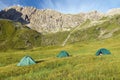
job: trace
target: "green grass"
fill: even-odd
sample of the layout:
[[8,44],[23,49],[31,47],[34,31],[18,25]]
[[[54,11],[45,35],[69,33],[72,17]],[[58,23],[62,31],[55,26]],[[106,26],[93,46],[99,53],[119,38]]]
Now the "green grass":
[[[15,22],[8,20],[0,20],[0,51],[5,51],[9,49],[27,49],[33,47],[41,46],[41,34],[35,31],[30,29],[25,26],[24,26],[17,22]],[[30,46],[29,46],[27,42],[29,42]]]
[[61,45],[66,38],[70,32],[68,31],[63,31],[65,32],[60,32],[47,34],[42,35],[42,40],[41,45],[44,46],[50,46],[57,45]]
[[[120,42],[119,44],[120,39],[120,35],[113,37],[108,39],[96,41],[82,42],[80,42],[72,44],[62,47],[58,46],[49,47],[45,47],[33,48],[35,49],[21,51],[17,50],[18,51],[11,50],[7,52],[1,52],[0,55],[0,79],[3,80],[119,80],[120,78],[120,54]],[[24,55],[29,55],[37,61],[41,61],[41,62],[31,66],[21,67],[17,67],[16,65]],[[108,49],[111,51],[112,55],[100,56],[95,56],[95,52],[100,48],[104,48],[103,47]],[[56,56],[61,50],[65,50],[68,51],[71,56],[67,58],[56,58]]]
[[[79,25],[73,32],[70,37],[66,46],[58,46],[66,39],[67,35],[71,32],[60,32],[53,34],[49,34],[43,35],[36,32],[30,29],[23,27],[18,27],[16,30],[16,27],[13,27],[13,22],[9,21],[6,21],[0,22],[0,27],[4,32],[0,38],[0,45],[4,45],[5,46],[0,47],[2,50],[6,49],[8,50],[5,52],[0,52],[0,80],[120,80],[120,32],[120,28],[118,31],[114,32],[112,37],[105,39],[97,39],[100,34],[100,30],[107,30],[106,34],[110,32],[114,29],[119,28],[119,21],[120,17],[118,16],[117,16],[110,19],[108,17],[107,19],[104,23],[87,28],[80,29]],[[21,58],[25,56],[25,55],[29,55],[30,56],[38,62],[37,64],[29,66],[21,67],[16,66],[19,62]],[[106,48],[110,50],[112,54],[111,55],[99,56],[95,56],[96,51],[101,48]],[[62,50],[66,50],[71,56],[67,58],[56,58],[57,54]],[[24,40],[30,40],[30,41],[33,45],[31,49],[26,49],[25,45]],[[84,23],[83,23],[82,27],[84,27],[90,24],[92,22],[88,21]],[[35,39],[36,34],[39,38]],[[13,49],[7,49],[9,47],[11,48],[12,45]],[[12,37],[10,36],[13,35]],[[5,41],[4,43],[2,42]]]

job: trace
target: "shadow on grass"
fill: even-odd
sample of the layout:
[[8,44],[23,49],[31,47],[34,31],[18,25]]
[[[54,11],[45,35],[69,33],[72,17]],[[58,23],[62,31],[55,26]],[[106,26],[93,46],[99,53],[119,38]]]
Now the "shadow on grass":
[[46,60],[40,60],[36,61],[36,63],[41,63],[45,61]]

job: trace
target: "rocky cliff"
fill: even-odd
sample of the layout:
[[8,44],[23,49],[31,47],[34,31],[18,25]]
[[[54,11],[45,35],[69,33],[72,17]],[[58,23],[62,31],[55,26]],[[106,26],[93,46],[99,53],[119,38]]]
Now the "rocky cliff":
[[52,10],[48,9],[44,10],[40,10],[33,7],[23,7],[17,6],[13,6],[8,8],[7,8],[1,11],[0,14],[0,18],[10,19],[12,20],[21,22],[21,23],[26,25],[32,29],[33,29],[39,32],[44,33],[53,33],[61,31],[68,31],[77,26],[78,26],[84,22],[89,19],[92,20],[92,21],[101,19],[104,15],[103,14],[96,11],[94,11],[86,13],[82,13],[74,15],[70,14],[63,14],[59,12]]

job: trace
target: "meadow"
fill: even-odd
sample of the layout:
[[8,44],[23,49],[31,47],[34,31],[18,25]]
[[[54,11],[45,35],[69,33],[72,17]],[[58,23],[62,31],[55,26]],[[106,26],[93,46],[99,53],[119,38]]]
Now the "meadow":
[[[61,46],[51,46],[34,48],[29,50],[11,50],[4,52],[0,52],[0,80],[120,80],[120,39],[120,35],[117,35],[117,36],[107,39],[102,39],[98,41],[96,40],[90,40],[83,42],[79,42],[71,44],[69,44],[63,47]],[[19,62],[21,58],[25,56],[26,55],[28,55],[32,57],[37,63],[37,64],[29,66],[20,67],[16,66]],[[101,48],[106,48],[111,51],[112,55],[95,56],[96,51]],[[61,50],[65,50],[72,56],[65,58],[58,58],[56,57],[57,55]]]

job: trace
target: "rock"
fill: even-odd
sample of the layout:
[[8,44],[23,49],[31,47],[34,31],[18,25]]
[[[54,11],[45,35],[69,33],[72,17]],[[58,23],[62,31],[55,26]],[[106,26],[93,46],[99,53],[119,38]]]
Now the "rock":
[[120,14],[120,8],[113,8],[115,9],[110,9],[107,13],[108,16],[113,16],[117,14],[117,15]]
[[92,20],[96,20],[95,21],[100,19],[104,16],[103,14],[96,11],[94,11],[86,13],[82,13],[74,15],[70,14],[63,14],[61,13],[50,9],[40,10],[33,7],[25,7],[17,6],[14,6],[7,8],[0,12],[0,18],[5,18],[10,19],[12,20],[21,22],[21,23],[26,25],[30,28],[36,30],[37,32],[44,33],[53,33],[61,31],[68,31],[84,22],[88,19]]

